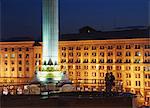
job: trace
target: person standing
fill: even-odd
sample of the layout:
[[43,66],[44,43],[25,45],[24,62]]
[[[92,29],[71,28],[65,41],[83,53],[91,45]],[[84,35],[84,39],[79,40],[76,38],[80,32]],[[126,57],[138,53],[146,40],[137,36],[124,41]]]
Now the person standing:
[[110,84],[110,74],[108,73],[106,73],[105,78],[105,80],[106,92],[110,92],[111,91]]
[[115,79],[115,78],[112,72],[110,72],[110,77],[109,75],[110,79],[109,77],[110,83],[110,91],[114,85],[115,87],[115,81],[114,83]]

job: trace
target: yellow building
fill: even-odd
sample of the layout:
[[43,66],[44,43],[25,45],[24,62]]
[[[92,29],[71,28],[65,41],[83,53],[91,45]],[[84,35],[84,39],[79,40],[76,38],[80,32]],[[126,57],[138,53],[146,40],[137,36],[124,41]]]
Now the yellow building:
[[[64,70],[68,72],[70,78],[80,90],[86,90],[90,91],[95,90],[104,90],[104,80],[106,72],[113,72],[117,81],[116,86],[121,87],[122,85],[124,91],[135,93],[140,96],[146,99],[145,100],[150,102],[150,43],[149,38],[138,38],[134,39],[120,39],[98,40],[90,40],[68,41],[59,41],[59,63],[61,70]],[[42,60],[42,44],[32,41],[28,41],[26,42],[0,42],[0,80],[1,84],[9,84],[10,82],[17,83],[26,83],[31,81],[34,75],[35,70],[41,70]]]
[[38,59],[39,63],[41,63],[42,55],[41,57],[42,50],[42,46],[37,44],[33,41],[29,41],[25,42],[0,42],[0,85],[6,85],[18,83],[26,83],[31,81],[34,75],[35,69],[35,64],[37,61]]
[[123,91],[135,93],[138,95],[143,97],[146,96],[145,99],[150,102],[150,47],[150,42],[148,38],[142,39],[127,39],[105,40],[99,40],[67,41],[60,41],[59,44],[59,61],[62,69],[64,68],[68,70],[69,74],[69,78],[78,84],[77,86],[80,86],[80,89],[85,90],[103,90],[102,84],[103,85],[104,84],[104,80],[106,72],[113,72],[117,81],[116,85],[121,86],[123,86]]

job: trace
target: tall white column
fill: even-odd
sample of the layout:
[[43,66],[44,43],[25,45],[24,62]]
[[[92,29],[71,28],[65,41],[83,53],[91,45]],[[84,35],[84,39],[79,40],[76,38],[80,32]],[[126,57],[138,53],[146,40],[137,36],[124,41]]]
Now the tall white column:
[[43,64],[44,62],[48,63],[49,60],[53,60],[52,61],[54,65],[55,62],[58,63],[58,40],[59,30],[58,32],[59,27],[57,26],[59,26],[58,21],[58,0],[42,0],[42,31],[43,47]]

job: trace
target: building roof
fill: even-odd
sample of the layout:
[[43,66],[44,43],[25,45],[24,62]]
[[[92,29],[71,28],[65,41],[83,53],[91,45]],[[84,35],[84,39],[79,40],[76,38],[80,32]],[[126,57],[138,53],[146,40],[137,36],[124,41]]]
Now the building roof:
[[64,34],[60,35],[60,36],[59,40],[62,41],[69,41],[84,40],[100,40],[115,39],[125,39],[140,38],[149,38],[149,29],[127,29],[129,30],[124,30],[108,31],[102,31],[86,32],[81,32],[74,34]]

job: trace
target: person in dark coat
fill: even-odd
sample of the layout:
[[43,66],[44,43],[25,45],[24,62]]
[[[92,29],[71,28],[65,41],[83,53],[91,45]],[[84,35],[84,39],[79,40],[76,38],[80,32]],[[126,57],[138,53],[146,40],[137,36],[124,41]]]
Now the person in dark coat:
[[114,83],[115,79],[115,78],[112,72],[110,72],[110,77],[109,75],[110,79],[109,77],[110,83],[110,88],[111,90],[114,85],[115,87],[115,81]]
[[105,80],[106,92],[110,92],[111,91],[110,84],[111,84],[110,81],[110,74],[108,73],[106,73],[105,78]]

